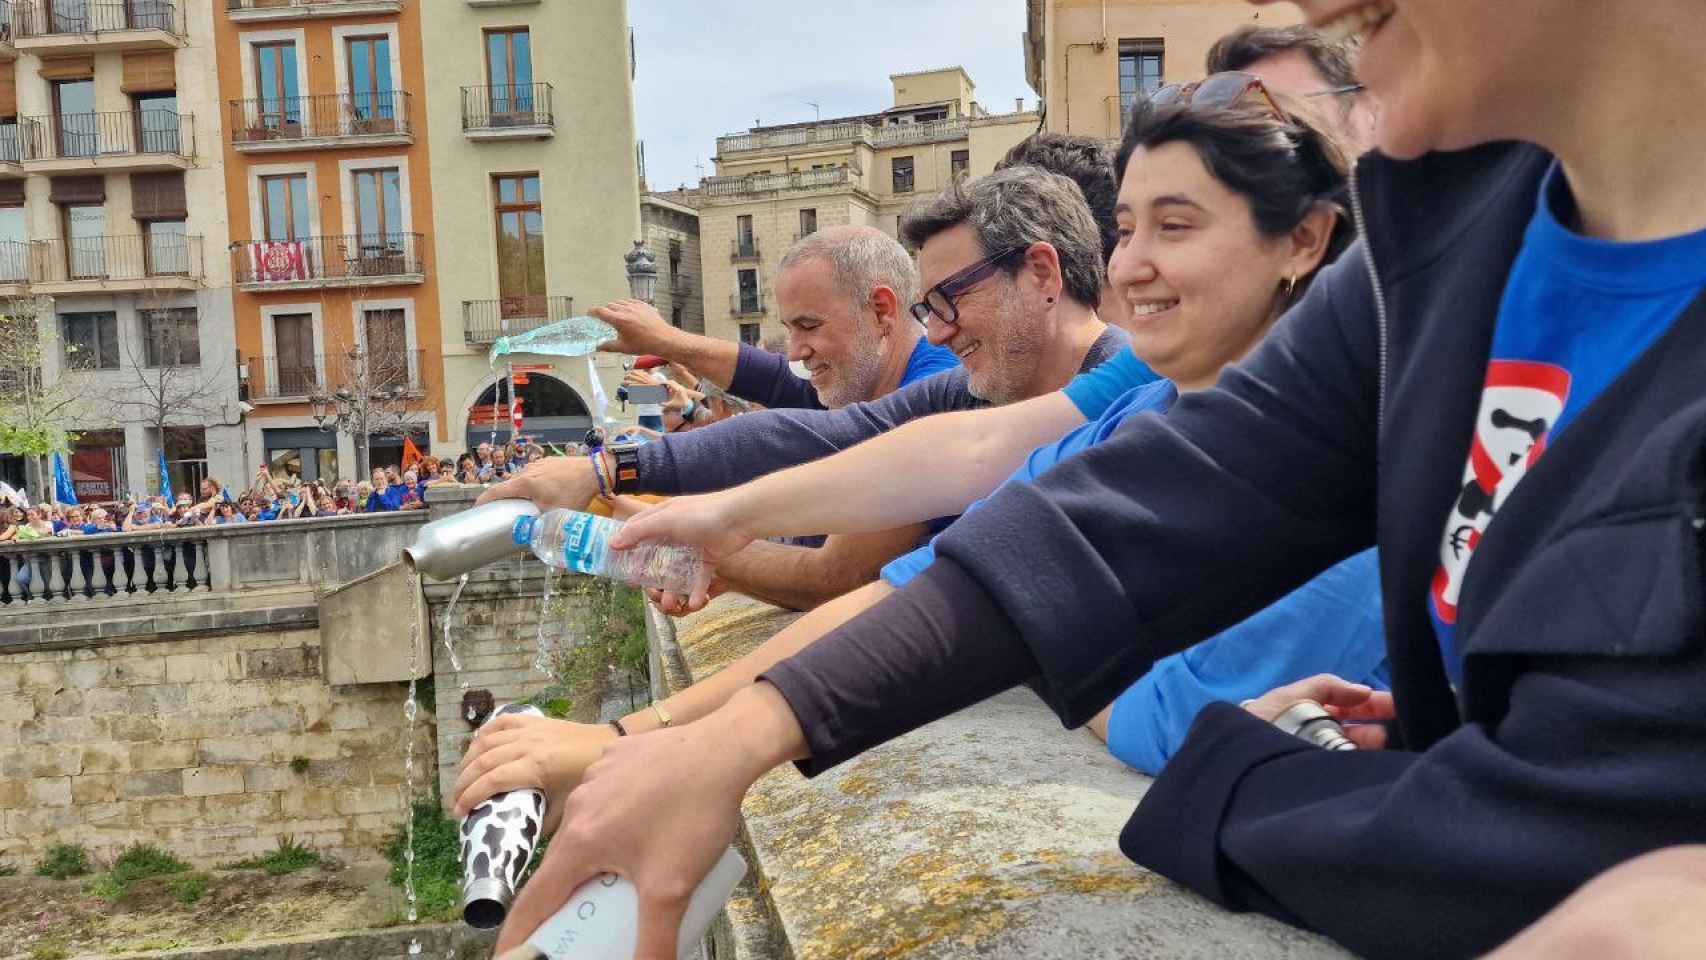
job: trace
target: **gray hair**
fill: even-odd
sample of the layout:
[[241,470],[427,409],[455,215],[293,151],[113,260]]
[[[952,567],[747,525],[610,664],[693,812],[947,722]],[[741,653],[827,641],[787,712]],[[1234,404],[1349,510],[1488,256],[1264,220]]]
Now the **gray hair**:
[[[989,256],[1040,242],[1053,246],[1059,259],[1066,294],[1079,303],[1093,308],[1098,304],[1106,273],[1100,231],[1079,186],[1068,178],[1031,165],[1016,165],[972,180],[953,183],[936,196],[919,201],[901,219],[901,234],[910,245],[921,248],[931,237],[962,224],[971,226],[984,255]],[[1008,276],[1017,275],[1018,262],[1002,266]]]
[[873,227],[853,225],[838,225],[815,232],[797,241],[786,253],[779,264],[782,271],[806,261],[820,259],[829,264],[835,288],[856,306],[863,308],[875,287],[886,287],[893,291],[903,311],[918,298],[918,281],[915,263],[905,248],[893,238]]

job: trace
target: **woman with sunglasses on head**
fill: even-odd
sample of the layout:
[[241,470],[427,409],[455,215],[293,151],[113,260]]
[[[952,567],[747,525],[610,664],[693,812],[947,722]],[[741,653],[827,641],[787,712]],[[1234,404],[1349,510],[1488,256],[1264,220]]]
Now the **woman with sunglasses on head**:
[[[1317,281],[1271,336],[1212,390],[1182,398],[1165,418],[1143,418],[1031,484],[1009,486],[941,538],[937,563],[889,600],[777,668],[698,724],[618,742],[577,790],[551,857],[636,876],[642,904],[662,890],[688,889],[722,850],[744,791],[770,765],[797,759],[812,773],[1028,678],[1067,724],[1083,723],[1159,658],[1235,621],[1343,557],[1378,543],[1393,696],[1325,676],[1238,705],[1210,704],[1121,835],[1130,857],[1233,909],[1256,910],[1323,932],[1360,953],[1388,957],[1468,956],[1491,949],[1612,863],[1705,836],[1706,583],[1701,582],[1706,494],[1701,359],[1706,349],[1706,199],[1697,168],[1706,151],[1706,92],[1698,0],[1302,0],[1313,23],[1363,35],[1359,74],[1381,101],[1380,152],[1360,160],[1352,190],[1363,239]],[[1324,752],[1270,725],[1285,705],[1312,698],[1347,716],[1396,721],[1387,748]],[[640,943],[668,948],[680,910],[642,909]],[[511,915],[523,927],[546,897],[536,881]],[[616,798],[646,812],[643,823],[600,818]]]
[[[1167,379],[1126,390],[1100,418],[1034,450],[1007,483],[1029,483],[1056,463],[1107,439],[1130,418],[1169,407],[1179,395],[1209,389],[1221,371],[1261,342],[1285,308],[1305,294],[1317,270],[1349,245],[1352,232],[1345,203],[1347,163],[1343,150],[1312,121],[1292,118],[1250,75],[1237,75],[1222,95],[1137,112],[1117,162],[1119,240],[1109,266],[1112,291],[1143,317],[1132,329],[1132,351]],[[1377,579],[1372,551],[1343,562],[1247,621],[1159,664],[1091,724],[1120,759],[1144,772],[1157,772],[1182,741],[1193,717],[1209,701],[1257,697],[1275,685],[1330,670],[1383,686],[1385,682]],[[457,811],[470,810],[496,791],[543,786],[552,798],[551,828],[563,797],[617,731],[611,727],[533,718],[499,719],[474,740],[453,797]],[[621,729],[631,734],[655,730],[667,714],[676,725],[703,718],[772,666],[906,583],[931,562],[928,546],[885,567],[882,580],[811,611],[765,644],[689,689],[621,718]],[[1165,311],[1140,309],[1165,302]]]

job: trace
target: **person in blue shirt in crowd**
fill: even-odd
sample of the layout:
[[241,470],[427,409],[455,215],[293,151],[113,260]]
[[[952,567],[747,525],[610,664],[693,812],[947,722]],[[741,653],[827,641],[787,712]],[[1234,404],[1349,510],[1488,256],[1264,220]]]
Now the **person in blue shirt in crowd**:
[[[1131,418],[1168,409],[1180,392],[1202,390],[1264,338],[1285,308],[1305,293],[1316,270],[1348,246],[1353,232],[1343,205],[1347,165],[1344,149],[1319,127],[1272,104],[1265,95],[1254,103],[1189,110],[1138,136],[1149,148],[1124,170],[1118,217],[1121,236],[1111,262],[1112,289],[1132,308],[1132,350],[1066,388],[1067,399],[1092,413],[1092,421],[1033,451],[1007,482],[1027,483],[1066,457],[1101,442]],[[1142,771],[1156,773],[1183,739],[1193,717],[1208,702],[1259,696],[1275,685],[1330,670],[1383,686],[1387,684],[1375,557],[1371,550],[1346,561],[1230,630],[1160,664],[1092,724],[1118,758]],[[931,562],[929,545],[888,564],[880,581],[821,606],[724,670],[663,702],[676,722],[702,717],[774,664],[888,594]],[[518,725],[528,749],[486,771],[470,762],[454,796],[458,809],[471,808],[491,792],[522,786],[532,768],[579,778],[578,757],[597,756],[589,747],[614,735],[608,728],[557,722]],[[724,493],[677,499],[654,513],[696,532],[719,528],[730,541],[770,533],[750,528],[745,507],[762,500],[772,508],[757,511],[757,524],[790,524],[792,499],[769,500],[763,480]],[[769,489],[797,496],[845,454],[776,475]],[[643,710],[622,719],[631,733],[656,727],[655,715]],[[1105,386],[1122,378],[1128,387],[1109,400]]]
[[372,492],[367,498],[363,507],[363,513],[395,511],[401,507],[405,491],[401,485],[392,484],[384,468],[374,468],[372,472]]

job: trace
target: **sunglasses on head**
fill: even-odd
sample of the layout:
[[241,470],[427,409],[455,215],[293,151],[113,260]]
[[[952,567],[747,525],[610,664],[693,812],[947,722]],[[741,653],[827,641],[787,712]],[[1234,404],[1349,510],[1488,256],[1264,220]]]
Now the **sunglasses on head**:
[[1156,107],[1174,104],[1185,104],[1207,108],[1224,108],[1239,102],[1253,90],[1258,92],[1276,119],[1289,124],[1291,119],[1260,78],[1254,74],[1238,71],[1229,71],[1210,75],[1202,80],[1181,84],[1171,84],[1161,87],[1149,100]]

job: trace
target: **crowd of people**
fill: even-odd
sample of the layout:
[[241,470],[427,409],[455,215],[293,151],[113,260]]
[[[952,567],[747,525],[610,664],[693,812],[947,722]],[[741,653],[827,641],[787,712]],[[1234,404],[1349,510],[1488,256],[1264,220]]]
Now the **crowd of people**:
[[[1699,946],[1705,872],[1706,784],[1698,763],[1706,661],[1706,478],[1698,359],[1706,353],[1706,200],[1688,162],[1706,148],[1706,98],[1642,96],[1679,81],[1698,89],[1699,8],[1691,1],[1303,0],[1312,27],[1243,27],[1214,46],[1202,81],[1168,86],[1134,104],[1116,151],[1088,138],[1039,132],[992,172],[920,201],[900,222],[907,246],[860,226],[819,230],[786,253],[773,290],[788,333],[785,356],[683,333],[634,300],[594,310],[619,333],[607,349],[664,358],[766,411],[547,461],[483,493],[578,509],[601,497],[632,518],[611,544],[689,543],[705,550],[707,576],[686,596],[651,593],[665,612],[688,613],[727,590],[805,611],[793,625],[718,674],[605,726],[503,716],[475,737],[453,793],[461,813],[500,790],[543,788],[553,843],[498,940],[512,948],[598,870],[623,872],[639,888],[641,954],[669,956],[686,897],[733,836],[744,791],[771,767],[792,761],[809,777],[1010,686],[1027,683],[1067,726],[1089,726],[1119,759],[1155,777],[1117,841],[1131,859],[1231,909],[1263,912],[1375,957],[1687,956]],[[1355,751],[1325,751],[1275,726],[1284,711],[1311,700],[1340,722]]]

